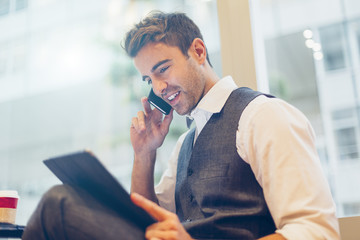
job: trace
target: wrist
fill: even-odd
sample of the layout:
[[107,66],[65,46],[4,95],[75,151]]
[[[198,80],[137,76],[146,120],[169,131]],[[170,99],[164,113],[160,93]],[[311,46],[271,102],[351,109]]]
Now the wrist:
[[148,153],[141,152],[143,153],[135,153],[135,155],[131,179],[131,192],[135,192],[140,194],[147,198],[153,200],[151,201],[158,202],[154,190],[154,170],[156,155],[156,151],[152,152]]
[[135,162],[148,163],[155,163],[156,157],[156,150],[151,150],[153,151],[142,151],[134,152],[134,160]]

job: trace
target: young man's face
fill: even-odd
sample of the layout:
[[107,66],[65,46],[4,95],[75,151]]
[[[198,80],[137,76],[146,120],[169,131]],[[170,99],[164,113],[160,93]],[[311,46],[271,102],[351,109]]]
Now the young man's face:
[[178,47],[169,46],[163,43],[150,43],[142,48],[134,59],[134,62],[136,67],[142,75],[144,81],[151,83],[155,94],[161,97],[172,106],[177,113],[181,115],[189,114],[195,107],[199,101],[207,91],[206,86],[206,80],[202,63],[197,57],[196,53],[189,50],[189,57],[184,56]]

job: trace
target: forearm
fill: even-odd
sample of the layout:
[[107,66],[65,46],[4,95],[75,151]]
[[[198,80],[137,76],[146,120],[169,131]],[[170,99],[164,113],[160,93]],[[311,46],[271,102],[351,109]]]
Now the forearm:
[[156,156],[156,151],[149,154],[143,155],[139,155],[135,154],[131,180],[131,192],[133,193],[135,192],[158,204],[158,201],[154,189],[154,168]]

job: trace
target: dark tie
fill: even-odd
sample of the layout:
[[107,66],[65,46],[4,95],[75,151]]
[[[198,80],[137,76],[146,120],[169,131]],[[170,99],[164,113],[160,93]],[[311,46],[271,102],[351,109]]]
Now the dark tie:
[[192,117],[188,116],[186,116],[186,123],[188,128],[190,129],[191,126],[194,119]]

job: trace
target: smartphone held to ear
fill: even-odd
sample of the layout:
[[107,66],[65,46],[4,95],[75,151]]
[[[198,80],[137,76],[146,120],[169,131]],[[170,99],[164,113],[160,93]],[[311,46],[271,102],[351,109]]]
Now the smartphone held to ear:
[[154,93],[152,87],[151,89],[148,98],[148,102],[153,106],[163,113],[163,114],[167,115],[169,114],[171,110],[171,106],[165,101],[160,97],[159,97]]

